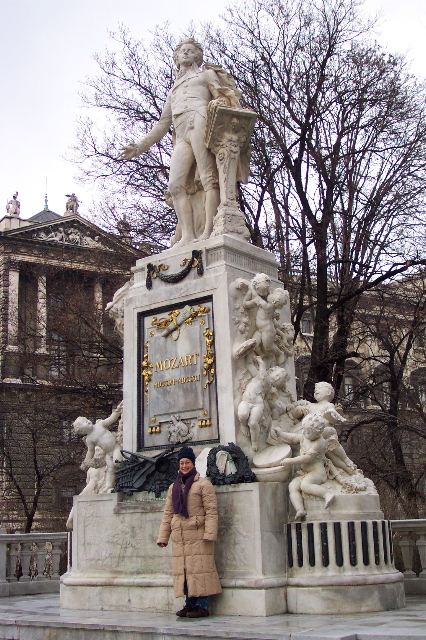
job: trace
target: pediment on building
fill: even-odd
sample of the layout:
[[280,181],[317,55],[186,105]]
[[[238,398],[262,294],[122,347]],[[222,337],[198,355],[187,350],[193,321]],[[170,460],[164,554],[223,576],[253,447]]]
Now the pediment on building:
[[102,230],[95,225],[76,215],[77,216],[68,216],[46,222],[32,224],[16,229],[5,232],[8,237],[13,237],[21,239],[68,245],[92,249],[97,249],[105,251],[125,251],[136,254],[140,253],[135,249],[114,236]]

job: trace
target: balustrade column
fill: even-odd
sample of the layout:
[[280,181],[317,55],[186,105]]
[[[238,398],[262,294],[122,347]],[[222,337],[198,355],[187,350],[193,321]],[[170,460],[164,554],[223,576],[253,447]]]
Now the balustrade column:
[[403,531],[399,530],[398,533],[399,539],[398,543],[400,548],[404,566],[404,579],[409,579],[417,577],[412,568],[413,564],[414,542],[412,536],[412,532],[408,531]]
[[418,550],[422,569],[418,577],[426,580],[426,533],[420,533],[419,531],[418,536],[416,543]]
[[6,582],[7,555],[7,536],[5,528],[0,528],[0,597],[1,595],[1,584]]

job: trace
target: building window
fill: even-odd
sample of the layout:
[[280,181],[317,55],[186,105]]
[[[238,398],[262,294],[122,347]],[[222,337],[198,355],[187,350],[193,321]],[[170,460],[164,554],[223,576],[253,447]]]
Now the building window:
[[355,387],[353,378],[351,377],[345,376],[344,379],[344,392],[345,400],[348,402],[352,402],[354,399],[354,391]]
[[78,494],[78,489],[75,485],[71,487],[57,487],[57,506],[62,509],[66,509],[70,510],[73,505],[73,497]]
[[374,385],[372,389],[372,401],[380,406],[381,408],[386,409],[390,407],[390,390],[391,392],[389,377],[389,372],[385,366],[381,365],[375,369],[373,375]]
[[302,318],[301,325],[301,330],[302,334],[309,335],[313,334],[313,326],[312,319],[310,314],[305,313]]
[[296,359],[295,363],[296,385],[297,399],[303,398],[303,391],[306,380],[307,379],[310,366],[310,355],[303,355]]
[[413,341],[413,347],[416,349],[422,349],[424,346],[424,337],[421,335],[416,335]]
[[49,306],[55,308],[60,308],[63,306],[64,298],[64,293],[62,292],[55,292],[49,294]]
[[50,332],[49,351],[51,358],[51,362],[49,370],[49,377],[56,380],[63,378],[66,374],[67,355],[66,351],[65,340],[56,332]]
[[422,407],[424,410],[426,407],[426,368],[424,367],[413,370],[410,377],[410,381],[415,393],[415,399]]

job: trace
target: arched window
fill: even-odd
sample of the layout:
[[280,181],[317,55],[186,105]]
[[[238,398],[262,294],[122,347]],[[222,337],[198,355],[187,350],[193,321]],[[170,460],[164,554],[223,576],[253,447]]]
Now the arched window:
[[387,367],[381,364],[376,367],[373,372],[373,383],[371,387],[371,400],[374,404],[378,405],[383,409],[389,408],[390,404],[390,373]]
[[422,407],[424,410],[426,407],[426,367],[419,367],[411,372],[410,377],[410,382],[414,392],[415,399]]

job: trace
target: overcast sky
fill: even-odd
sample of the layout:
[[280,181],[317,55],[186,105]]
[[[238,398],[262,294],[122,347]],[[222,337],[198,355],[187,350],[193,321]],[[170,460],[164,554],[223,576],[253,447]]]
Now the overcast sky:
[[[77,117],[81,114],[79,95],[85,78],[97,74],[97,67],[92,54],[104,51],[108,44],[108,33],[121,23],[129,27],[133,36],[148,37],[155,26],[169,20],[175,33],[184,32],[189,21],[212,19],[222,12],[229,0],[215,0],[209,3],[198,0],[149,2],[144,0],[0,0],[0,65],[1,111],[0,130],[2,146],[0,157],[0,218],[5,214],[7,201],[18,190],[22,217],[28,217],[43,209],[47,177],[48,208],[61,214],[65,210],[66,194],[75,192],[81,201],[80,212],[83,216],[93,197],[91,189],[75,182],[76,167],[64,159],[74,141]],[[383,12],[377,40],[392,51],[403,51],[411,58],[413,73],[426,78],[426,5],[424,0],[366,0],[365,6],[368,13]]]

